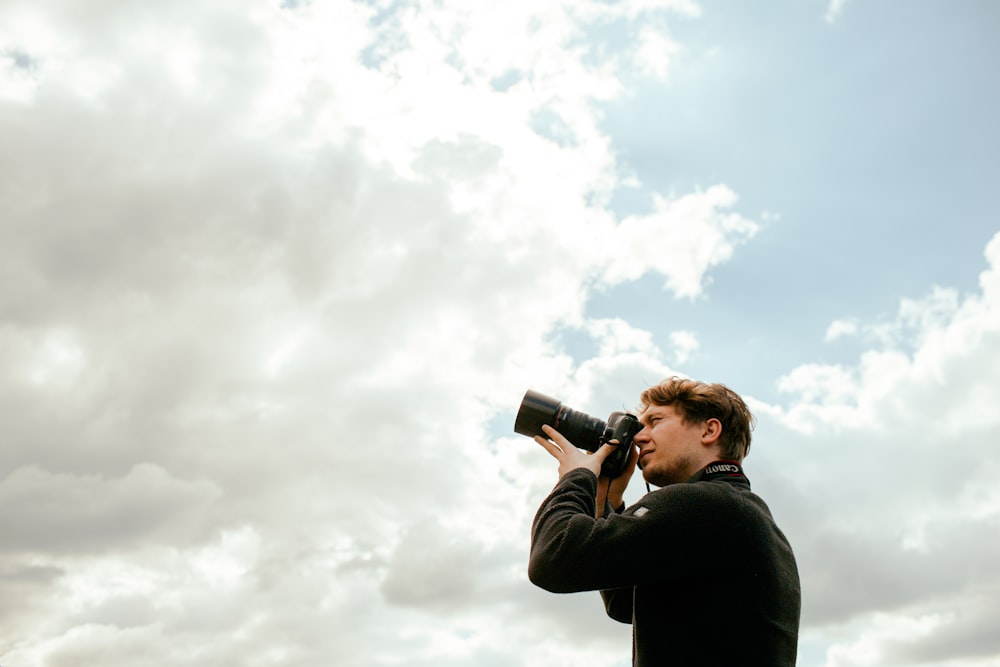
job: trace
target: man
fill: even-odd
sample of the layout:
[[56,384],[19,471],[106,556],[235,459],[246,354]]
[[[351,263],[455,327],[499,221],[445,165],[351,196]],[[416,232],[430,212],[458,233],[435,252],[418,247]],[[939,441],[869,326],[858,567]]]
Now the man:
[[[539,587],[559,593],[600,589],[609,617],[633,625],[633,664],[642,667],[708,665],[724,667],[783,667],[795,664],[800,610],[799,580],[793,552],[764,502],[753,493],[740,465],[749,448],[753,417],[742,399],[727,387],[674,377],[643,392],[639,414],[642,430],[636,435],[627,470],[614,480],[600,476],[601,464],[614,447],[608,443],[592,455],[580,450],[548,425],[536,439],[559,463],[560,481],[539,509],[533,523],[529,578]],[[646,481],[659,486],[626,510],[623,495],[637,463]]]

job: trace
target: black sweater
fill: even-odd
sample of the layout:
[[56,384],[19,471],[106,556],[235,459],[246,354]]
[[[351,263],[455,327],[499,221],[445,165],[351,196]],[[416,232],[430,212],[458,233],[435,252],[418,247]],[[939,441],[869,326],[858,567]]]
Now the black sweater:
[[799,578],[792,550],[764,502],[752,492],[745,476],[698,473],[692,480],[653,491],[622,513],[594,519],[597,476],[582,467],[565,474],[539,509],[533,522],[529,577],[537,586],[556,593],[601,590],[609,617],[633,625],[633,663],[639,667],[696,666],[745,667],[782,667],[795,665],[800,608]]

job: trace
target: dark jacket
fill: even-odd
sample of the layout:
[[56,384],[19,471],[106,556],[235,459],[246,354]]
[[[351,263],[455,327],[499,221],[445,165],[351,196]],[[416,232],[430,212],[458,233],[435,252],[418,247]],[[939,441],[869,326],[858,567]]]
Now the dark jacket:
[[565,474],[539,509],[533,522],[529,577],[536,585],[556,593],[601,590],[609,617],[633,625],[633,664],[642,667],[692,666],[749,667],[782,667],[795,665],[800,608],[799,578],[793,552],[764,502],[752,492],[746,477],[741,474],[706,474],[705,469],[686,484],[671,485],[652,492],[621,513],[594,519],[597,476],[582,467]]

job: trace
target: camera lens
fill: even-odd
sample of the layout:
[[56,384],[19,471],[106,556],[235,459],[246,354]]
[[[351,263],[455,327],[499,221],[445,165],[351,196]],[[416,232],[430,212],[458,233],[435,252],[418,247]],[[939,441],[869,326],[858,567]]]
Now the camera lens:
[[553,427],[577,447],[593,452],[601,446],[607,423],[599,419],[567,407],[557,400],[533,390],[528,390],[523,399],[515,420],[514,429],[516,433],[530,437],[537,435],[545,435],[541,429],[542,425],[547,424]]

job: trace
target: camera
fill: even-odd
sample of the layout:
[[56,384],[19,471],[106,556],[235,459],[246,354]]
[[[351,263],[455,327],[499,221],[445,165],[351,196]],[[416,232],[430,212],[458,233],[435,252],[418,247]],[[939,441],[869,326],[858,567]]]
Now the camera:
[[633,437],[643,428],[636,416],[626,412],[612,412],[606,422],[582,412],[566,407],[559,401],[534,390],[529,389],[525,394],[517,414],[514,427],[516,433],[530,437],[540,435],[547,437],[541,429],[542,425],[549,424],[576,446],[590,452],[596,452],[602,445],[614,440],[618,441],[617,449],[606,458],[600,473],[613,479],[624,472],[632,446]]

